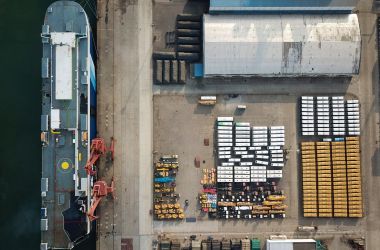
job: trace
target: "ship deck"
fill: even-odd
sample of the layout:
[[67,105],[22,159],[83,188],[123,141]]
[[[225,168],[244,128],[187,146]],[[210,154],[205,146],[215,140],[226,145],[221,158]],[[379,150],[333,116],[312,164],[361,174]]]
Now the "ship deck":
[[69,248],[73,246],[72,242],[78,240],[89,232],[89,224],[85,212],[88,208],[89,202],[88,198],[90,182],[84,167],[89,153],[89,101],[90,97],[89,84],[89,49],[90,31],[87,16],[80,5],[74,2],[60,1],[49,5],[42,30],[43,55],[42,62],[42,95],[41,136],[43,145],[42,152],[42,168],[41,191],[42,198],[41,213],[41,243],[47,243],[48,247]]

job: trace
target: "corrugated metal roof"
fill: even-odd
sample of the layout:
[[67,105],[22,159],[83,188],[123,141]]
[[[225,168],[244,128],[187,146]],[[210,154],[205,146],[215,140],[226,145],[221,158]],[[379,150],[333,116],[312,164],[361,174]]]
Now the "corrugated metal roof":
[[357,74],[359,70],[361,40],[357,14],[347,15],[214,15],[204,15],[204,28],[204,77],[224,75],[228,76],[239,75],[247,76],[254,75],[266,76],[329,75],[348,75]]

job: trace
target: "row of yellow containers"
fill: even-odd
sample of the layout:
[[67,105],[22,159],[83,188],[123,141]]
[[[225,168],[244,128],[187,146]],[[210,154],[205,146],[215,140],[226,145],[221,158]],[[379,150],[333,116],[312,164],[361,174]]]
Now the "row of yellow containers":
[[330,191],[330,193],[332,189],[331,185],[327,185],[321,186],[323,185],[318,185],[318,189],[319,193],[327,193],[324,191]]
[[316,145],[315,144],[315,142],[302,142],[301,145],[308,146]]
[[350,151],[356,149],[360,149],[360,145],[358,144],[353,144],[349,145],[346,145],[346,151]]
[[317,195],[315,194],[304,194],[303,199],[304,202],[316,202],[317,200]]
[[349,152],[347,152],[347,157],[360,157],[360,153],[358,149],[353,149],[356,151],[352,151],[352,150],[351,148]]
[[314,171],[315,175],[317,170],[315,166],[306,166],[302,168],[302,172],[305,173],[306,170],[306,172],[310,171],[310,173],[313,173]]
[[314,174],[312,171],[314,170],[309,171],[311,172],[307,171],[303,172],[302,175],[303,178],[316,178],[316,170]]
[[348,202],[346,196],[344,199],[343,197],[337,198],[334,197],[334,206],[343,206],[343,205],[347,206]]
[[315,155],[315,152],[316,150],[314,146],[301,146],[301,154],[302,156],[306,155],[304,156],[309,155]]
[[316,163],[315,158],[304,158],[306,159],[302,159],[302,163],[304,164],[305,163],[315,163],[315,161]]
[[307,154],[314,153],[315,151],[315,146],[305,146],[301,144],[302,155],[303,154]]
[[353,162],[357,161],[355,162],[360,162],[360,156],[347,156],[346,159],[347,162],[355,161]]
[[302,161],[307,159],[311,159],[315,160],[315,156],[314,152],[311,154],[312,153],[308,154],[302,154],[301,158],[302,160]]
[[332,212],[319,212],[318,217],[322,217],[327,218],[333,217],[333,216]]
[[328,182],[331,183],[331,174],[330,176],[326,177],[328,176],[325,177],[321,176],[318,178],[318,185],[324,185],[328,184],[324,182]]
[[331,178],[332,174],[330,169],[322,169],[317,172],[318,180],[319,181],[331,181]]
[[333,172],[333,177],[342,177],[346,176],[346,169],[333,169],[332,174]]
[[339,156],[345,156],[346,154],[346,150],[344,146],[334,147],[333,145],[332,148],[331,152],[334,157],[334,155]]
[[[347,186],[346,182],[342,181],[343,182],[334,182],[333,186],[333,190],[335,191],[340,190],[347,190]],[[346,193],[347,195],[347,192]]]
[[336,189],[337,190],[345,190],[345,191],[347,190],[347,186],[342,184],[344,183],[342,182],[338,183],[334,183],[333,188],[335,194]]
[[348,161],[347,164],[347,168],[360,168],[360,161]]
[[317,147],[318,146],[324,145],[328,145],[331,143],[329,142],[316,142]]
[[333,166],[336,166],[341,165],[346,166],[346,161],[345,160],[343,161],[335,161],[335,159],[332,163]]
[[321,158],[323,157],[319,158],[318,156],[317,161],[317,165],[327,165],[325,164],[318,164],[321,163],[329,163],[330,166],[331,164],[331,158],[329,157]]
[[331,161],[319,161],[317,162],[318,168],[321,166],[331,166]]
[[302,163],[302,167],[304,168],[309,167],[314,167],[315,168],[316,167],[316,163],[314,162],[311,162],[307,163]]
[[311,212],[305,212],[304,210],[304,217],[318,217],[316,211],[314,212],[315,211]]
[[359,141],[346,141],[346,144],[345,142],[346,146],[349,145],[359,145]]
[[319,149],[317,152],[317,159],[324,158],[330,158],[331,154],[330,151],[327,150],[327,152],[323,152],[323,154]]
[[317,167],[318,171],[325,170],[331,170],[331,165],[330,164],[320,165],[320,163]]
[[333,170],[344,170],[345,172],[346,166],[345,164],[334,164],[333,162],[333,167],[332,165]]
[[348,217],[347,212],[342,213],[334,212],[334,217]]
[[305,182],[303,186],[303,190],[316,190],[316,189],[317,185],[316,187],[315,182]]
[[304,210],[306,210],[311,211],[308,209],[313,209],[314,211],[317,210],[317,205],[315,204],[304,204],[304,207],[303,205]]
[[349,165],[348,164],[347,169],[356,169],[360,170],[360,165]]
[[362,196],[361,195],[361,186],[357,185],[349,185],[347,189],[349,191],[347,192],[349,196],[354,197]]
[[317,195],[317,194],[316,190],[303,190],[304,197],[306,195]]
[[314,169],[306,168],[305,170],[304,168],[302,172],[303,176],[307,176],[311,175],[316,176],[316,171],[317,173],[316,169]]
[[324,198],[330,198],[331,200],[332,196],[331,192],[329,193],[318,193],[318,197],[319,199]]
[[315,180],[313,181],[303,181],[303,188],[307,186],[316,187],[317,184]]
[[318,171],[318,180],[321,178],[330,178],[331,180],[331,172],[327,173],[319,173]]
[[345,152],[345,145],[337,145],[333,143],[332,146],[332,150],[333,154],[336,153],[341,153],[345,154],[346,150]]
[[317,204],[317,200],[315,199],[311,199],[313,200],[305,200],[303,201],[304,207],[304,209],[306,205],[311,205],[309,206],[313,205],[316,206]]
[[359,141],[359,137],[358,136],[355,136],[351,137],[346,137],[346,141]]
[[349,217],[362,217],[363,211],[360,207],[359,209],[349,209],[348,211]]
[[336,183],[338,184],[336,185],[346,185],[347,180],[346,176],[333,176],[333,182]]
[[317,152],[321,152],[319,151],[326,150],[322,152],[325,152],[329,151],[330,153],[330,145],[326,145],[324,146],[317,146]]

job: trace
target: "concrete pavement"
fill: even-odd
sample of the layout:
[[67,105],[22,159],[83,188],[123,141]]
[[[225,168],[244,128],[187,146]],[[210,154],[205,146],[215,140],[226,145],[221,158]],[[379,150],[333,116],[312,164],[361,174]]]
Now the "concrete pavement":
[[[152,41],[152,2],[148,0],[98,0],[98,48],[99,52],[98,69],[98,127],[99,135],[108,141],[112,136],[116,139],[114,164],[101,160],[99,175],[109,183],[114,175],[116,189],[115,200],[103,201],[98,212],[101,216],[98,222],[98,233],[97,249],[123,249],[121,242],[125,240],[133,245],[133,249],[150,249],[154,233],[168,232],[186,235],[189,231],[207,234],[244,233],[261,234],[269,228],[267,223],[237,223],[241,226],[232,223],[220,222],[209,223],[203,222],[196,226],[188,223],[170,224],[155,222],[153,232],[153,222],[150,213],[152,201],[152,163],[153,137],[159,143],[167,143],[163,137],[160,142],[153,133],[153,110],[152,95],[163,96],[184,96],[190,100],[187,96],[206,94],[228,94],[235,93],[256,95],[256,100],[265,99],[262,103],[279,104],[283,101],[288,108],[296,113],[296,97],[303,94],[343,94],[359,97],[361,102],[362,136],[362,163],[365,218],[357,220],[336,220],[332,223],[326,219],[307,219],[299,217],[299,206],[289,207],[290,218],[281,223],[273,223],[271,230],[292,234],[292,229],[299,224],[322,224],[320,235],[351,233],[355,228],[366,235],[367,249],[376,249],[380,242],[378,235],[380,226],[380,197],[376,192],[380,190],[379,143],[379,106],[378,67],[376,49],[376,15],[371,13],[372,1],[364,0],[358,3],[359,20],[362,34],[362,57],[360,75],[352,79],[342,78],[296,78],[292,79],[268,78],[235,79],[224,81],[217,79],[190,80],[185,86],[154,86],[152,92],[151,65]],[[294,180],[284,180],[284,187],[290,195],[289,202],[295,204],[298,200],[299,184]],[[289,116],[289,141],[292,147],[297,148],[296,128],[297,116]],[[295,151],[291,159],[292,170],[297,170],[297,157]],[[199,136],[210,132],[206,128],[198,128]],[[185,162],[190,162],[194,156],[183,154]],[[168,111],[155,105],[156,113]],[[194,191],[199,183],[199,178],[190,190]],[[207,157],[207,162],[212,162],[212,152]],[[189,145],[184,146],[196,153]],[[336,240],[333,246],[340,246]],[[227,111],[226,106],[219,111]],[[195,213],[195,207],[189,212]],[[191,104],[184,109],[192,108]],[[185,141],[177,141],[181,145]],[[190,181],[184,177],[182,181]],[[174,105],[168,103],[160,105]]]
[[99,14],[98,29],[99,62],[98,67],[98,119],[99,135],[105,138],[114,137],[116,141],[115,146],[115,157],[113,166],[107,167],[106,162],[101,162],[99,176],[109,180],[114,175],[116,192],[114,201],[103,202],[99,210],[100,218],[98,222],[99,234],[97,245],[98,249],[123,249],[120,242],[125,241],[132,245],[134,249],[149,249],[151,245],[152,223],[152,218],[149,214],[151,204],[152,134],[152,101],[151,74],[152,34],[151,25],[152,21],[151,2],[147,0],[133,1],[98,1],[98,7]]

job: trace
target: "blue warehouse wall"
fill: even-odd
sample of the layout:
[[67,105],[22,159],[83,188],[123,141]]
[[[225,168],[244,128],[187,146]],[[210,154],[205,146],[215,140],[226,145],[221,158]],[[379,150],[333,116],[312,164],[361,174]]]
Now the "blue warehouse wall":
[[259,13],[261,14],[266,13],[270,14],[285,13],[322,13],[326,14],[351,13],[353,9],[357,4],[357,0],[210,0],[210,14],[226,14],[230,13],[235,14]]

